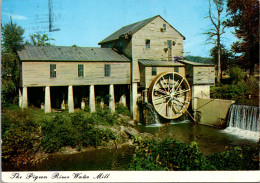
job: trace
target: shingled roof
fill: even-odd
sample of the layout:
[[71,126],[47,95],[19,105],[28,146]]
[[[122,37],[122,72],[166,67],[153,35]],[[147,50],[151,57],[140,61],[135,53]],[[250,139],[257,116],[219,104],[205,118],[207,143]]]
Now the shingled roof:
[[110,48],[88,47],[75,47],[55,46],[25,46],[25,48],[17,52],[21,61],[87,61],[91,62],[95,61],[118,62],[129,62],[130,60],[126,57],[123,55],[121,55],[114,51]]
[[[156,16],[140,21],[129,25],[125,26],[113,33],[109,36],[97,44],[101,44],[112,41],[119,39],[119,37],[125,34],[127,34],[132,35],[145,26],[153,20],[158,17],[160,17],[166,22],[160,15],[156,15]],[[184,36],[180,34],[184,39],[186,38]],[[175,30],[178,32],[176,29]]]

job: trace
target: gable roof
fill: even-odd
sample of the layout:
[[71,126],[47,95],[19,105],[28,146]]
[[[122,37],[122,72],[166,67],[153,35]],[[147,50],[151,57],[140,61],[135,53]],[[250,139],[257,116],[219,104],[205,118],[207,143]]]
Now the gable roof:
[[116,62],[131,62],[128,58],[123,55],[121,55],[114,51],[110,48],[88,47],[75,47],[55,46],[25,46],[25,48],[19,51],[18,50],[18,55],[21,61],[87,61],[91,62],[95,61]]
[[185,39],[185,37],[174,28],[166,21],[159,15],[157,15],[155,16],[141,21],[125,26],[113,33],[109,36],[103,40],[98,43],[99,44],[101,44],[112,41],[119,39],[120,36],[127,34],[132,35],[145,26],[156,18],[159,17],[163,19],[166,22],[175,30]]

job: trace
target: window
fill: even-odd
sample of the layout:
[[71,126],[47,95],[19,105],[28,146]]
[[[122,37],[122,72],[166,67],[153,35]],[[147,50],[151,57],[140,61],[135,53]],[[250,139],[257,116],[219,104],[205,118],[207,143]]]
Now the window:
[[152,67],[152,75],[154,75],[152,76],[157,75],[157,67]]
[[150,48],[150,40],[147,39],[145,42],[146,46],[146,48]]
[[78,77],[84,77],[84,65],[82,64],[78,64]]
[[56,78],[56,64],[50,64],[50,77],[52,78]]
[[172,48],[172,40],[167,40],[168,48]]
[[174,67],[174,72],[178,72],[177,73],[179,72],[179,67]]
[[163,24],[163,28],[165,32],[166,30],[166,24]]
[[105,68],[104,73],[105,71],[105,77],[109,77],[110,75],[111,69],[109,64],[105,64]]
[[123,42],[121,40],[119,43],[119,47],[122,47],[123,46]]

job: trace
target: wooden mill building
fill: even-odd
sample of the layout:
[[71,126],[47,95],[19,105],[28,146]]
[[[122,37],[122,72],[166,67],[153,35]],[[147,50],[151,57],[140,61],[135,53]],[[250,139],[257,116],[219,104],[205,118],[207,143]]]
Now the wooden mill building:
[[[44,111],[49,113],[56,102],[58,106],[67,101],[69,112],[73,112],[76,104],[86,97],[89,99],[90,112],[95,111],[95,98],[100,90],[99,86],[106,86],[110,97],[109,106],[113,112],[115,109],[115,102],[121,100],[124,104],[128,103],[134,119],[138,119],[138,110],[137,99],[141,95],[142,91],[148,88],[152,80],[161,72],[170,71],[178,72],[185,77],[185,64],[176,61],[175,58],[183,56],[183,41],[185,37],[159,15],[146,19],[123,27],[98,43],[102,48],[74,47],[60,47],[56,46],[46,47],[27,46],[22,50],[18,52],[22,68],[22,77],[20,97],[20,105],[25,109],[28,105],[28,99],[32,94],[39,93],[34,97],[44,104]],[[55,95],[55,102],[52,95]],[[116,99],[115,96],[122,96]],[[52,92],[55,88],[56,92]]]

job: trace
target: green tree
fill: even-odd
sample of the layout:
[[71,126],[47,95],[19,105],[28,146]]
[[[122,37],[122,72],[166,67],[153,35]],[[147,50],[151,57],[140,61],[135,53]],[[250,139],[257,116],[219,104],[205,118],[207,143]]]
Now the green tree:
[[[209,18],[213,26],[210,30],[205,33],[206,35],[207,33],[208,37],[207,41],[211,41],[209,43],[216,45],[218,54],[218,59],[217,66],[218,64],[217,77],[217,82],[220,83],[221,71],[221,35],[225,33],[224,31],[225,27],[222,14],[224,5],[224,0],[209,0],[209,15],[206,17]],[[212,1],[215,6],[215,7],[213,10],[211,3],[212,3]]]
[[[221,70],[220,68],[221,72],[221,79],[222,77],[222,72],[227,70],[232,64],[234,55],[229,51],[225,48],[223,44],[219,45],[221,46]],[[213,63],[217,64],[218,62],[218,47],[216,46],[212,48],[211,51],[210,56],[211,54],[212,59],[211,59]]]
[[1,93],[2,91],[1,99],[3,104],[7,103],[11,103],[15,104],[15,103],[17,100],[17,91],[19,87],[20,76],[19,71],[19,63],[17,59],[17,56],[13,53],[3,53],[1,60],[1,66],[2,82]]
[[52,38],[49,38],[47,34],[42,34],[42,35],[39,33],[38,33],[36,34],[29,35],[30,39],[30,42],[27,41],[26,44],[38,46],[52,46],[52,44],[48,42],[56,39]]
[[23,41],[24,37],[23,38],[24,30],[21,26],[19,26],[11,21],[10,22],[3,25],[2,30],[2,38],[3,52],[6,53],[10,53],[17,54],[17,50],[21,49],[23,45]]
[[17,100],[19,84],[20,84],[20,76],[19,71],[20,67],[19,62],[17,56],[17,51],[22,48],[24,43],[23,41],[24,37],[23,38],[24,29],[11,21],[8,23],[3,25],[2,30],[2,43],[3,47],[2,49],[3,51],[1,61],[1,69],[2,81],[2,85],[1,89],[2,95],[1,94],[2,103],[15,103]]
[[232,50],[237,53],[241,53],[242,54],[240,58],[243,62],[245,67],[249,68],[250,72],[250,76],[254,74],[255,63],[259,65],[259,0],[227,0],[227,12],[230,17],[226,22],[227,26],[235,28],[235,34],[239,39],[239,41],[235,42],[232,47]]
[[195,56],[187,55],[189,56],[185,56],[185,59],[189,61],[200,63],[205,63],[212,64],[211,59],[212,58],[205,57]]

